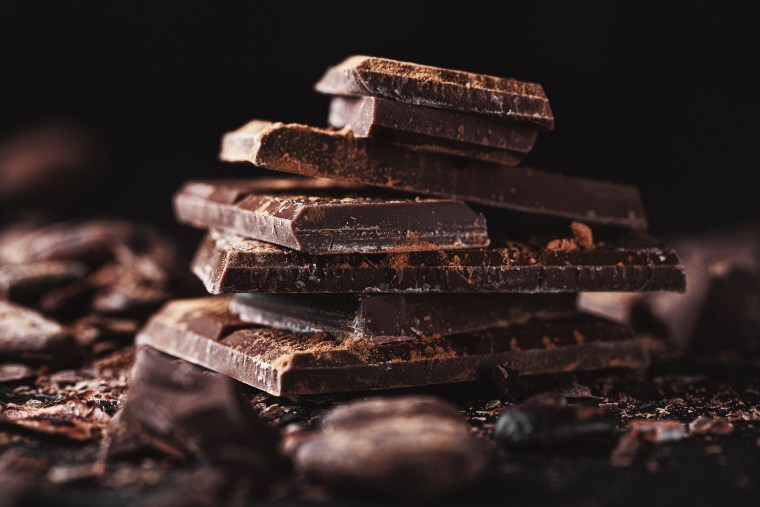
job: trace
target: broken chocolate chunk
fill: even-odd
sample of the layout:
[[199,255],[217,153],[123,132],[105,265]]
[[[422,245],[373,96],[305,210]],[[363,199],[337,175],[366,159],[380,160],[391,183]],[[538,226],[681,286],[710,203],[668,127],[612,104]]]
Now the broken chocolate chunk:
[[460,201],[433,199],[407,199],[352,196],[335,191],[333,196],[326,195],[277,193],[267,191],[266,182],[257,188],[256,181],[188,181],[174,198],[175,214],[180,222],[204,228],[218,228],[246,237],[313,254],[396,252],[470,248],[488,245],[485,218]]
[[347,130],[336,131],[295,124],[272,123],[255,119],[237,130],[226,134],[222,141],[220,159],[230,162],[248,162],[264,168],[308,176],[328,177],[336,180],[462,200],[493,207],[572,219],[590,223],[613,225],[636,229],[646,229],[647,223],[638,190],[633,187],[547,173],[524,167],[506,167],[480,162],[462,163],[446,155],[418,152],[370,139],[357,139]]
[[683,290],[685,282],[684,270],[675,252],[662,246],[651,238],[636,234],[613,238],[592,250],[546,250],[540,246],[516,242],[498,242],[490,248],[455,251],[438,251],[392,254],[342,254],[326,256],[312,256],[269,244],[212,231],[200,246],[193,262],[193,270],[211,293],[271,292],[309,293],[424,292],[515,292],[530,293],[543,292]]
[[282,469],[277,447],[279,438],[277,432],[257,416],[243,398],[236,383],[228,377],[212,374],[186,362],[173,360],[152,349],[144,348],[138,350],[132,373],[129,393],[123,407],[110,426],[108,438],[104,444],[106,455],[111,459],[153,451],[181,460],[189,460],[221,467],[232,475],[244,475],[257,484],[263,484],[278,476]]
[[10,425],[30,431],[65,438],[76,441],[87,441],[92,440],[100,436],[110,420],[110,416],[101,409],[96,400],[73,397],[68,399],[45,406],[35,406],[18,405],[10,403],[4,404],[0,402],[0,424]]
[[327,333],[297,333],[242,323],[227,311],[228,297],[172,301],[155,315],[138,335],[137,342],[224,374],[277,396],[286,395],[374,390],[471,381],[487,378],[495,366],[503,364],[522,375],[530,375],[609,368],[641,368],[649,363],[650,340],[634,338],[627,327],[581,315],[560,319],[533,322],[500,330],[425,340],[415,340],[375,344],[353,339],[340,342]]
[[319,92],[332,95],[365,96],[376,96],[411,104],[493,116],[532,123],[548,129],[553,128],[554,119],[547,98],[541,85],[512,79],[368,56],[357,55],[349,57],[339,64],[329,68],[314,88]]

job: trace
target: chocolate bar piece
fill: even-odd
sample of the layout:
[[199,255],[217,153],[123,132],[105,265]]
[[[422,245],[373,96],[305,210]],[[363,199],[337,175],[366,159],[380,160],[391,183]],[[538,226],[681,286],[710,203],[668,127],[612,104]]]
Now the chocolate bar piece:
[[396,254],[342,254],[326,256],[311,256],[269,244],[212,231],[201,244],[192,265],[193,270],[211,293],[271,292],[304,293],[484,292],[547,292],[683,290],[685,282],[684,270],[675,252],[662,246],[649,237],[634,233],[600,244],[593,249],[568,249],[554,248],[555,240],[547,246],[514,242],[502,242],[489,248],[455,251],[419,252]]
[[411,105],[373,97],[352,98],[336,97],[331,102],[329,118],[330,125],[337,128],[349,126],[354,136],[359,138],[374,137],[384,141],[405,145],[409,148],[468,157],[506,165],[516,165],[533,147],[539,127],[522,123],[504,121],[492,118]]
[[537,124],[542,127],[552,129],[554,120],[548,100],[541,85],[511,79],[367,56],[351,56],[336,66],[330,67],[314,88],[319,92],[332,95],[375,96],[412,104],[494,116]]
[[638,190],[633,187],[547,173],[523,167],[507,167],[481,162],[462,163],[456,159],[440,154],[418,152],[370,139],[356,139],[348,129],[336,131],[294,124],[284,124],[255,120],[223,137],[220,159],[230,162],[249,162],[268,169],[310,176],[328,177],[336,180],[464,200],[495,207],[644,230],[647,224]]
[[443,337],[433,341],[419,340],[373,344],[355,340],[339,342],[327,333],[298,333],[249,325],[245,328],[228,313],[229,297],[174,300],[152,317],[137,337],[137,342],[224,374],[277,396],[386,389],[470,381],[487,378],[497,365],[505,365],[520,374],[527,375],[612,368],[640,368],[648,365],[650,344],[648,339],[632,337],[628,327],[586,316],[537,322],[492,333]]
[[314,332],[325,331],[335,334],[338,339],[361,339],[377,343],[443,336],[516,325],[523,325],[534,319],[547,319],[567,316],[575,312],[575,295],[455,294],[339,294],[333,295],[311,294],[238,294],[231,303],[230,310],[245,321],[271,327],[299,332]]
[[361,197],[343,194],[337,189],[330,195],[299,195],[272,192],[252,181],[231,180],[227,181],[196,181],[186,183],[174,197],[175,214],[180,222],[205,228],[218,228],[247,237],[313,254],[396,252],[470,248],[489,245],[485,218],[461,201],[437,199],[412,199]]

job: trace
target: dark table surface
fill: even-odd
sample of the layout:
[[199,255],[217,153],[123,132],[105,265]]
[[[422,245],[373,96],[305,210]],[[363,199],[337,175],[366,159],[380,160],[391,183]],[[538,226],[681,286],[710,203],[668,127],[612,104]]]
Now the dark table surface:
[[[438,505],[472,504],[621,506],[628,505],[711,505],[727,502],[755,505],[760,497],[760,361],[741,357],[720,357],[663,362],[644,372],[611,371],[549,379],[524,380],[511,394],[511,401],[500,400],[496,388],[489,384],[463,384],[385,393],[395,395],[411,392],[437,395],[456,404],[492,457],[486,478],[467,490],[432,501]],[[290,477],[272,486],[268,492],[232,491],[224,498],[208,498],[203,495],[204,479],[210,472],[192,464],[178,463],[156,456],[106,463],[104,469],[98,468],[100,436],[81,443],[0,425],[0,462],[6,494],[0,505],[13,505],[11,489],[20,489],[19,505],[241,505],[266,503],[276,505],[396,503],[390,499],[335,492]],[[676,442],[650,445],[628,467],[612,466],[609,449],[571,452],[521,451],[506,448],[491,437],[495,420],[512,403],[544,391],[564,393],[583,403],[603,403],[616,409],[621,435],[630,419],[670,419],[688,423],[703,414],[731,422],[734,428],[728,435],[693,435]],[[114,413],[123,399],[132,353],[128,347],[92,367],[70,374],[57,374],[0,386],[0,402],[24,403],[34,398],[44,403],[93,390],[104,411]],[[291,424],[315,425],[325,408],[367,394],[295,399],[275,398],[251,389],[244,394],[263,417],[283,428]]]

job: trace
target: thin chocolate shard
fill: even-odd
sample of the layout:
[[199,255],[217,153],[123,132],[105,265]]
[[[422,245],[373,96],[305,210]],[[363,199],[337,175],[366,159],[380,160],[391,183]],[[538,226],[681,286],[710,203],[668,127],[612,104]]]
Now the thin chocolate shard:
[[522,375],[529,375],[611,368],[640,368],[648,365],[650,342],[647,338],[634,338],[627,327],[587,316],[537,322],[494,332],[421,340],[373,344],[356,340],[336,341],[327,333],[303,334],[251,325],[218,336],[189,326],[188,322],[203,316],[210,320],[228,321],[227,315],[220,315],[220,309],[229,303],[229,298],[218,297],[172,301],[156,314],[138,335],[137,342],[224,374],[276,396],[388,389],[488,379],[493,368],[502,364]]
[[454,294],[338,294],[334,295],[312,294],[238,294],[230,305],[231,312],[239,315],[242,320],[260,325],[299,332],[314,332],[325,331],[335,334],[338,339],[359,339],[379,343],[443,336],[526,324],[535,319],[550,319],[575,314],[575,295]]
[[420,252],[396,254],[343,254],[327,256],[311,256],[265,243],[212,231],[199,247],[192,265],[193,271],[203,282],[210,293],[270,292],[303,293],[486,292],[510,292],[531,293],[544,292],[684,290],[685,273],[676,253],[643,234],[628,234],[598,245],[595,249],[554,250],[533,244],[514,242],[501,242],[489,248],[454,251]]
[[487,463],[486,453],[480,443],[474,439],[466,422],[454,407],[436,398],[424,396],[364,399],[339,406],[326,414],[318,431],[306,433],[298,439],[291,452],[296,470],[311,481],[327,485],[333,489],[375,493],[380,495],[418,500],[436,496],[458,489],[474,481],[485,470]]
[[493,116],[534,123],[544,128],[552,129],[554,121],[548,100],[541,85],[512,79],[429,66],[374,57],[357,55],[349,57],[338,65],[330,67],[315,86],[316,91],[329,95],[372,96],[383,97],[393,100],[418,105]]
[[405,145],[412,149],[453,154],[506,165],[515,165],[532,149],[537,136],[538,128],[532,125],[503,121],[491,118],[411,105],[373,97],[352,98],[336,97],[331,102],[329,121],[330,125],[337,128],[349,127],[356,138],[374,137],[387,142]]
[[20,306],[0,301],[0,360],[9,359],[23,362],[42,363],[67,363],[78,357],[80,352],[75,340],[66,331],[60,324],[44,317],[37,312]]
[[461,201],[436,199],[407,199],[357,196],[334,189],[331,195],[297,194],[272,192],[252,181],[229,180],[225,181],[192,181],[185,184],[174,197],[175,214],[180,222],[204,228],[219,228],[246,237],[313,254],[400,252],[469,248],[489,245],[485,218]]
[[264,168],[307,176],[326,177],[342,181],[465,200],[489,206],[577,220],[592,223],[613,225],[645,230],[647,224],[639,193],[634,187],[565,176],[538,171],[524,167],[507,167],[481,162],[463,163],[446,155],[413,151],[387,143],[355,138],[349,129],[337,131],[294,124],[286,124],[255,120],[223,137],[220,159],[229,162],[249,162]]

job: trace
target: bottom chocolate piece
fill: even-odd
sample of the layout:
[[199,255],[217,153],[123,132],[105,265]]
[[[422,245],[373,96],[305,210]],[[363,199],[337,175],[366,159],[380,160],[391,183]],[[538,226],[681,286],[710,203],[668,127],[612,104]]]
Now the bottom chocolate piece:
[[350,294],[323,295],[319,294],[237,294],[229,307],[231,311],[247,322],[299,332],[315,332],[324,331],[336,334],[338,339],[360,339],[378,343],[436,337],[525,324],[534,319],[551,319],[575,314],[575,294],[567,294]]
[[338,341],[327,333],[299,333],[260,327],[242,322],[229,312],[229,298],[216,297],[173,301],[156,314],[137,336],[137,342],[224,374],[274,395],[293,395],[388,389],[488,379],[496,366],[503,366],[522,375],[542,374],[610,368],[642,368],[649,364],[650,339],[634,338],[627,327],[585,315],[534,323],[502,330],[432,339],[373,344],[358,340]]

